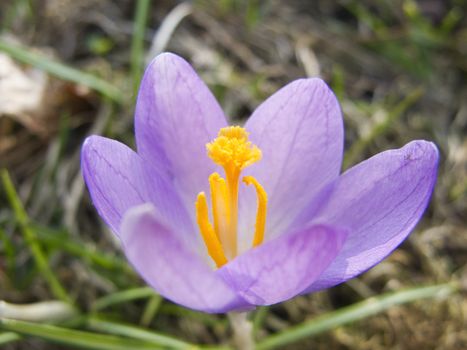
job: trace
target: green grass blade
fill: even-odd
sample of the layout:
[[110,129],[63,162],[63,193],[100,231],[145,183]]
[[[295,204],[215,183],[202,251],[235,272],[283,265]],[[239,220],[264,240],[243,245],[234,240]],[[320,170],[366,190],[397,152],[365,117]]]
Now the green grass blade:
[[27,336],[37,337],[48,341],[73,347],[97,350],[125,350],[132,349],[145,350],[162,349],[161,346],[152,342],[142,341],[109,335],[81,331],[43,324],[39,324],[13,320],[5,319],[0,319],[0,329],[18,333]]
[[21,340],[21,336],[16,333],[12,332],[3,332],[5,333],[0,333],[0,345],[4,345]]
[[4,229],[0,227],[0,241],[3,245],[3,247],[0,251],[1,252],[3,252],[5,260],[6,270],[10,273],[14,270],[15,264],[15,257],[16,255],[14,246]]
[[149,287],[142,287],[138,288],[134,288],[114,293],[101,298],[95,301],[92,307],[94,311],[98,311],[106,308],[112,305],[118,304],[137,299],[150,298],[156,295],[153,289]]
[[163,299],[162,298],[161,296],[156,294],[151,297],[148,301],[144,310],[140,323],[144,326],[148,326],[154,318],[155,317]]
[[258,332],[261,328],[264,321],[269,311],[269,306],[260,306],[262,307],[258,307],[253,317],[252,324],[253,322],[253,332],[254,338]]
[[93,330],[112,334],[146,341],[150,341],[166,348],[168,347],[174,349],[185,349],[189,348],[194,350],[198,348],[196,345],[190,344],[174,338],[164,335],[152,332],[145,329],[119,323],[107,321],[95,318],[89,318],[87,324],[89,328]]
[[194,320],[198,322],[202,323],[207,326],[212,326],[227,325],[228,323],[227,318],[218,316],[214,314],[208,314],[203,312],[191,310],[176,304],[170,303],[163,303],[160,308],[158,312],[165,315],[172,315],[176,317],[182,318],[186,318]]
[[135,17],[133,29],[133,34],[131,50],[131,69],[133,81],[133,91],[135,97],[139,86],[139,82],[141,78],[142,74],[142,70],[144,51],[144,36],[149,12],[150,0],[138,0],[136,6],[135,13]]
[[107,269],[120,271],[130,275],[134,275],[133,270],[127,262],[119,257],[112,254],[106,253],[98,250],[92,245],[77,241],[69,234],[66,231],[54,229],[32,223],[30,227],[36,231],[39,238],[43,243],[49,247],[63,250],[84,260],[100,267]]
[[121,104],[124,100],[122,92],[113,85],[93,75],[65,65],[32,51],[30,51],[25,48],[10,43],[0,38],[0,51],[4,52],[13,58],[25,64],[31,65],[59,78],[63,80],[69,81],[86,86],[98,92],[116,102]]
[[395,306],[427,298],[445,298],[458,290],[457,286],[451,283],[422,287],[391,293],[368,299],[323,315],[311,320],[290,328],[284,331],[266,338],[257,345],[257,350],[263,350],[276,348],[296,342],[302,339],[318,335],[324,332],[355,321],[363,319],[381,312]]
[[39,270],[49,285],[54,296],[59,299],[66,302],[71,302],[70,298],[61,284],[49,267],[48,261],[39,244],[38,238],[35,232],[29,225],[30,220],[15,189],[8,172],[6,169],[2,169],[1,174],[1,178],[5,189],[6,195],[15,214],[16,219],[22,231],[24,238],[30,249],[37,266]]

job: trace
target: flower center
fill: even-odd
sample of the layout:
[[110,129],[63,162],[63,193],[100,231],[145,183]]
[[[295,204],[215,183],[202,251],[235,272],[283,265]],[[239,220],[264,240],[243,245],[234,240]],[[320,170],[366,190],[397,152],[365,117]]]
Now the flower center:
[[[219,132],[217,138],[206,145],[208,156],[217,164],[223,167],[225,174],[225,179],[215,172],[208,177],[210,186],[213,224],[209,221],[208,206],[205,193],[200,192],[195,203],[197,222],[208,252],[218,268],[237,256],[238,193],[240,173],[246,167],[260,160],[262,156],[261,150],[248,140],[248,134],[244,128],[236,126],[222,128]],[[253,176],[245,176],[242,180],[247,185],[253,185],[257,191],[258,204],[254,238],[252,244],[254,248],[263,241],[266,220],[267,202],[267,195],[264,189]]]

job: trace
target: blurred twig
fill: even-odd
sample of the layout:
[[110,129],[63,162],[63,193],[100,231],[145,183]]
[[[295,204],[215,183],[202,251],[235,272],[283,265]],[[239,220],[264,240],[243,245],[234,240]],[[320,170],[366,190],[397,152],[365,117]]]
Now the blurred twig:
[[54,322],[69,319],[76,315],[76,311],[70,304],[59,301],[46,301],[29,304],[12,304],[4,301],[0,301],[0,318],[6,318],[34,322]]
[[242,42],[235,39],[228,30],[209,15],[202,11],[195,11],[193,14],[193,18],[197,23],[199,25],[206,29],[218,43],[227,49],[230,53],[236,57],[252,71],[254,72],[259,70],[264,64],[247,45]]
[[192,5],[187,2],[183,2],[173,8],[171,12],[167,15],[159,27],[153,39],[150,50],[146,56],[146,64],[148,64],[155,56],[164,51],[168,44],[170,39],[179,23],[187,16],[192,12]]

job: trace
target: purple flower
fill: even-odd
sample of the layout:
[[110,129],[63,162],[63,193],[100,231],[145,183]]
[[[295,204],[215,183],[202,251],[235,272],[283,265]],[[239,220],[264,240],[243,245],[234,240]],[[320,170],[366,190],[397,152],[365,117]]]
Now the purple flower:
[[436,180],[438,152],[433,142],[413,141],[401,148],[380,153],[339,175],[343,151],[343,122],[340,108],[335,96],[325,83],[317,78],[296,80],[282,88],[258,107],[244,127],[228,127],[224,114],[213,96],[188,63],[176,55],[166,53],[157,57],[147,69],[142,81],[136,108],[135,123],[137,153],[119,142],[93,135],[85,141],[82,151],[83,174],[94,204],[100,215],[120,239],[127,258],[146,281],[163,296],[186,307],[207,312],[222,312],[251,309],[256,305],[274,304],[298,295],[331,287],[363,273],[389,255],[410,233],[426,208]]

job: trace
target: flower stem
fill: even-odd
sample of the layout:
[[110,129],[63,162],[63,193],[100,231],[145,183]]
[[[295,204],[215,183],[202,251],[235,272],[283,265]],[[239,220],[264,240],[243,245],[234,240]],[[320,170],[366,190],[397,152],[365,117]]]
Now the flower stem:
[[232,328],[233,334],[233,341],[236,349],[243,350],[254,350],[253,328],[252,324],[248,318],[248,312],[231,312],[227,314]]

